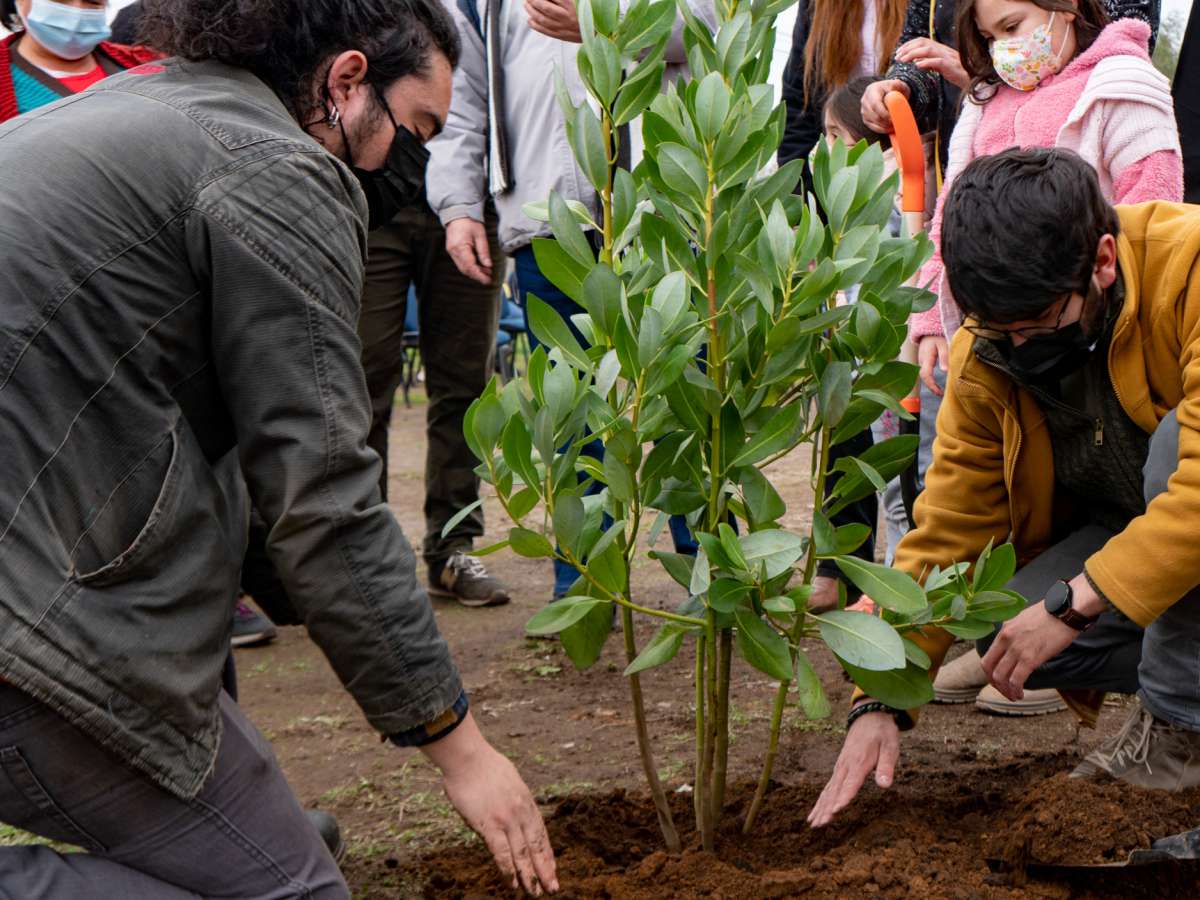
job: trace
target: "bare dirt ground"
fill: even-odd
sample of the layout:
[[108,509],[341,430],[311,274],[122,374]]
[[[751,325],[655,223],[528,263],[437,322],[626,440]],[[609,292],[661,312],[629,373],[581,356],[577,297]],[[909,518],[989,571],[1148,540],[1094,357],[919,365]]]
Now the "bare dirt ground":
[[[692,854],[679,861],[660,857],[652,815],[644,803],[619,642],[612,640],[595,669],[578,674],[555,643],[525,638],[522,623],[550,597],[550,564],[502,552],[487,558],[487,565],[511,587],[515,601],[506,607],[470,610],[435,600],[436,615],[462,671],[475,715],[488,736],[518,767],[546,810],[562,859],[566,897],[738,897],[865,894],[921,897],[1064,896],[1082,891],[1054,882],[1011,889],[995,882],[984,862],[985,849],[1014,821],[1026,786],[1063,770],[1119,726],[1125,710],[1107,708],[1096,731],[1079,734],[1069,713],[1026,719],[997,719],[968,706],[932,706],[903,742],[902,770],[890,794],[868,787],[849,822],[816,836],[803,826],[803,817],[830,771],[844,733],[841,710],[850,690],[832,656],[816,647],[812,655],[835,706],[832,718],[814,722],[789,709],[762,836],[744,843],[730,829],[721,838],[718,862]],[[338,816],[350,848],[343,866],[356,898],[499,896],[506,891],[490,874],[480,843],[460,824],[441,792],[436,773],[420,754],[381,743],[302,630],[285,627],[274,645],[236,651],[242,705],[272,742],[284,770],[304,805],[324,808]],[[672,792],[688,784],[691,770],[691,663],[684,650],[679,659],[644,678],[661,776]],[[419,545],[423,529],[424,406],[397,407],[390,464],[392,508],[412,543]],[[774,685],[738,660],[735,669],[730,782],[747,782],[757,777]],[[795,526],[805,525],[807,462],[801,458],[777,465]],[[643,603],[678,603],[683,591],[649,560],[634,576]],[[487,502],[488,542],[501,539],[507,527],[497,503]],[[733,791],[726,823],[735,828],[745,789]],[[677,822],[688,825],[686,793],[679,793]],[[1150,896],[1200,896],[1192,887]],[[653,626],[643,623],[639,641],[648,638]]]

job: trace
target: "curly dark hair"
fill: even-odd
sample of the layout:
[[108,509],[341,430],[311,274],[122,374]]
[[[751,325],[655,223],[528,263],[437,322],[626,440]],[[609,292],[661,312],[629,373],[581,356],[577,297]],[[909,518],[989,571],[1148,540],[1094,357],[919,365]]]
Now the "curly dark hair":
[[[955,32],[962,65],[971,80],[967,93],[972,102],[982,103],[991,98],[1001,81],[993,65],[989,43],[979,31],[974,14],[975,0],[960,0],[955,23]],[[1101,0],[1026,0],[1041,9],[1053,12],[1075,14],[1074,26],[1078,54],[1088,49],[1111,20]]]
[[1121,221],[1103,194],[1094,168],[1074,152],[1063,148],[1012,149],[973,160],[955,180],[944,203],[940,247],[950,290],[963,313],[987,323],[1007,323],[1040,316],[1056,302],[1074,292],[1087,293],[1101,236],[1118,235]]
[[367,79],[380,92],[402,77],[427,74],[433,51],[442,53],[453,68],[459,61],[460,43],[456,25],[439,0],[144,0],[140,28],[141,42],[168,55],[192,61],[217,60],[249,71],[267,83],[283,100],[298,121],[305,121],[321,106],[315,86],[323,81],[334,56],[348,50],[360,50],[369,60]]

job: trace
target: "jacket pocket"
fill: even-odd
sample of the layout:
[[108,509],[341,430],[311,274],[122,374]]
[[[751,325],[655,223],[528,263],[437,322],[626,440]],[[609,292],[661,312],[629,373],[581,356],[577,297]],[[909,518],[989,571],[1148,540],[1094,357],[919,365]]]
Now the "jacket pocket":
[[[172,503],[180,482],[180,450],[177,432],[174,427],[114,491],[107,505],[78,539],[73,557],[76,568],[75,580],[81,584],[100,585],[117,581],[147,555],[154,545],[159,523]],[[103,547],[121,547],[120,535],[129,533],[137,521],[141,522],[134,537],[119,553],[109,558]],[[153,461],[167,455],[166,470],[159,480],[152,477]],[[90,565],[89,558],[100,562],[84,572],[79,570],[80,564]]]
[[19,748],[11,746],[0,748],[0,766],[14,791],[26,808],[22,811],[17,804],[5,804],[4,819],[7,824],[53,839],[74,844],[92,852],[106,853],[106,847],[71,818],[51,796],[32,771]]

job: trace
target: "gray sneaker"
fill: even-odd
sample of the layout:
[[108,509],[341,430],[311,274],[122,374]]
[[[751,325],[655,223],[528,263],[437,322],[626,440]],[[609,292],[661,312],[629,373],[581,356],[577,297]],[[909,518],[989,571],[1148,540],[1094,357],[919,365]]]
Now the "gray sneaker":
[[1137,699],[1126,721],[1116,735],[1086,757],[1070,774],[1071,778],[1111,777],[1140,787],[1176,791],[1200,785],[1200,733],[1172,725],[1153,716]]
[[480,607],[502,605],[510,602],[510,596],[506,587],[497,579],[491,576],[479,559],[463,551],[455,551],[437,575],[431,578],[430,592],[436,595],[455,599],[461,604],[468,607]]

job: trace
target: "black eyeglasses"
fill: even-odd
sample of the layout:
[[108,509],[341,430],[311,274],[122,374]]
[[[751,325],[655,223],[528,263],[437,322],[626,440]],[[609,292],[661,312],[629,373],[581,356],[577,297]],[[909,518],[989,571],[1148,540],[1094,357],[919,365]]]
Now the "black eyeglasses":
[[1071,305],[1073,295],[1063,301],[1054,325],[1050,326],[1030,326],[1008,329],[999,329],[973,324],[965,324],[961,327],[977,337],[992,341],[1011,341],[1015,335],[1027,340],[1046,336],[1057,331],[1061,328],[1063,319]]

